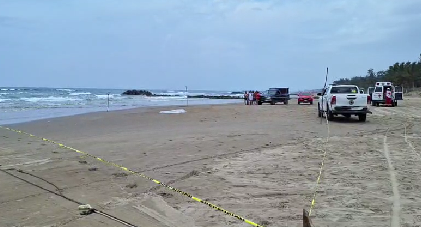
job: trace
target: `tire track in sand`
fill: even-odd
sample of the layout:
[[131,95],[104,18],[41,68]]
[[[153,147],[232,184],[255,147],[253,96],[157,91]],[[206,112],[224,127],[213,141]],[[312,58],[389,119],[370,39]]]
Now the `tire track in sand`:
[[393,165],[391,161],[390,156],[389,148],[387,142],[387,135],[385,135],[383,141],[383,152],[385,157],[386,157],[388,164],[388,166],[393,193],[393,208],[391,222],[391,227],[400,227],[400,216],[401,206],[400,195],[396,178],[396,174]]

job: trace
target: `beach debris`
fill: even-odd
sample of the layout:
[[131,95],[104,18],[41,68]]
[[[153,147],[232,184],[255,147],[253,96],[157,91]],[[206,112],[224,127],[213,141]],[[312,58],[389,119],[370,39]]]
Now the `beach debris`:
[[158,195],[165,198],[169,198],[173,197],[173,194],[165,192],[161,192],[157,193]]
[[93,208],[88,204],[84,205],[80,205],[78,208],[80,212],[81,215],[88,215],[92,213],[93,213]]
[[187,112],[183,109],[177,109],[175,110],[165,111],[161,111],[158,113],[169,114],[176,114],[185,113]]
[[97,167],[93,167],[88,169],[90,171],[97,171],[99,169]]
[[83,160],[79,160],[79,163],[83,164],[87,164],[87,161]]
[[135,183],[130,184],[126,185],[127,188],[136,188],[137,186],[137,184]]
[[127,173],[123,172],[117,172],[119,173],[114,173],[112,174],[113,176],[118,178],[122,177],[126,177],[129,175]]

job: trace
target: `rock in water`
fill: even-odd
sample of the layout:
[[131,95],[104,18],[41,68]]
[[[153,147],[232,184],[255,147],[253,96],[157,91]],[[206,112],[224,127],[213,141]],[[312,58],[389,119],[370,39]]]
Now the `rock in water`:
[[122,95],[139,95],[148,96],[152,96],[155,95],[151,92],[146,90],[128,90],[124,92],[123,91]]

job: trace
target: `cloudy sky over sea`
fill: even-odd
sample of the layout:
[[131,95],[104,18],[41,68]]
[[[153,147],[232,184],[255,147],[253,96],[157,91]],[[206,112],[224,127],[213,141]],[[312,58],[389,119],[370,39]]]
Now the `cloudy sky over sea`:
[[69,1],[35,0],[0,0],[0,71],[2,87],[71,87],[183,89],[185,85],[195,89],[237,90],[246,89],[262,89],[274,86],[288,86],[293,89],[316,88],[323,85],[325,70],[329,66],[330,80],[364,74],[368,68],[380,70],[397,61],[417,60],[421,49],[421,0],[327,0],[323,1],[305,0],[158,0],[150,1],[128,0],[75,0]]

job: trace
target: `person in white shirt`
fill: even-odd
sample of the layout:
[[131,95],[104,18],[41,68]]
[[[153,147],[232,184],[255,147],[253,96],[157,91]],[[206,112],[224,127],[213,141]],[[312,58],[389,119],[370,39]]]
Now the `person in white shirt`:
[[254,101],[254,92],[252,91],[250,91],[248,95],[249,95],[249,105],[253,105]]

